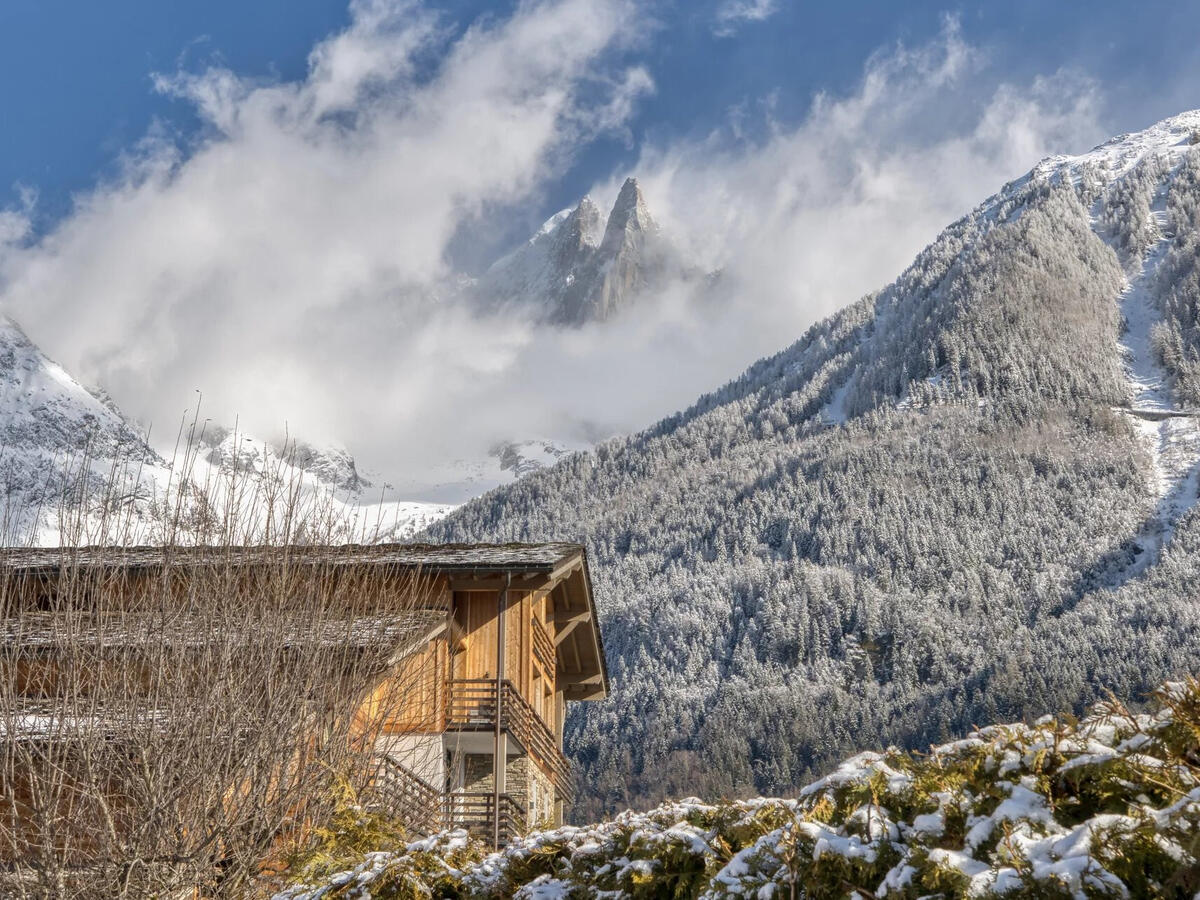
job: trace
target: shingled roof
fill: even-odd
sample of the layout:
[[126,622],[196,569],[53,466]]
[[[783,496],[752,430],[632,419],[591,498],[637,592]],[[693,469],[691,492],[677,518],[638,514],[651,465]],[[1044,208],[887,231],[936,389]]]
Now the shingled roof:
[[582,545],[563,542],[540,543],[474,544],[274,545],[242,546],[89,546],[74,548],[0,548],[0,571],[53,571],[68,567],[156,568],[167,565],[184,567],[205,564],[260,564],[265,562],[344,566],[367,564],[464,573],[551,572],[584,552]]
[[[562,542],[539,543],[471,544],[280,545],[235,546],[219,545],[177,546],[95,546],[52,548],[0,548],[0,576],[39,577],[90,570],[105,575],[111,572],[161,571],[164,567],[175,568],[274,565],[348,568],[364,566],[390,568],[430,574],[439,573],[466,580],[475,586],[501,575],[521,576],[510,581],[516,590],[559,584],[564,613],[584,614],[586,621],[577,622],[563,649],[571,649],[570,660],[560,674],[570,699],[590,699],[607,694],[608,675],[592,594],[585,549],[581,544]],[[129,630],[126,625],[114,625],[116,634]],[[96,639],[114,637],[99,630]],[[394,626],[402,630],[410,626],[399,621]]]

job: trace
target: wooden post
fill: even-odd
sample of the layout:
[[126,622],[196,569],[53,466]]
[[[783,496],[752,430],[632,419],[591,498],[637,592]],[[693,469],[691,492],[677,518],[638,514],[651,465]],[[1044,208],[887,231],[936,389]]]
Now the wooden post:
[[[557,748],[563,750],[563,735],[565,716],[565,701],[563,692],[559,689],[554,696],[554,728]],[[554,793],[553,816],[553,823],[556,827],[563,825],[564,815],[564,809],[563,792],[567,786],[556,784]]]
[[506,573],[504,585],[499,592],[497,616],[497,664],[495,710],[495,738],[493,768],[493,791],[494,849],[499,851],[501,842],[501,798],[506,791],[507,734],[502,727],[503,695],[505,671],[506,613],[509,586],[511,582],[511,573]]

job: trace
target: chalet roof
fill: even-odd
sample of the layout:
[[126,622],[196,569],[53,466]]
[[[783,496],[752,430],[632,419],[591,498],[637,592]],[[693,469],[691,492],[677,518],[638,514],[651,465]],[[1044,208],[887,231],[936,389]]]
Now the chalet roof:
[[[547,542],[541,543],[472,544],[277,545],[241,546],[95,546],[52,548],[0,548],[0,576],[52,576],[65,570],[130,571],[205,566],[308,565],[332,567],[379,567],[449,575],[452,589],[497,589],[497,576],[520,576],[500,580],[516,590],[555,589],[563,615],[572,621],[560,631],[560,673],[568,699],[594,699],[607,695],[608,677],[584,546],[575,543]],[[132,641],[143,627],[131,623],[98,624],[93,638],[110,646],[125,633]],[[410,609],[389,626],[367,622],[358,634],[370,635],[372,624],[385,636],[389,627],[403,632],[421,625]],[[181,621],[170,629],[178,635],[186,634],[189,624]],[[402,643],[408,635],[400,633],[393,635]],[[322,640],[320,634],[308,636],[307,640]],[[47,640],[55,639],[47,628]]]
[[256,564],[285,561],[302,564],[346,566],[367,564],[463,573],[550,572],[583,552],[582,545],[567,542],[476,544],[396,544],[209,546],[89,546],[74,548],[0,548],[0,571],[53,571],[66,567],[156,568],[164,565],[181,566],[208,564]]

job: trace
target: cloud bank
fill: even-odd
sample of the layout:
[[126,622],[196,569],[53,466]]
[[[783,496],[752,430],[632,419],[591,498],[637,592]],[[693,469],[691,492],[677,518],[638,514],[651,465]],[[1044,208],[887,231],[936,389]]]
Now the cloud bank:
[[[23,209],[0,213],[0,305],[66,368],[107,389],[122,408],[168,434],[201,389],[208,416],[270,438],[284,428],[313,442],[340,442],[414,498],[455,499],[437,485],[451,459],[480,457],[497,440],[541,436],[581,441],[646,426],[795,338],[813,321],[892,279],[938,230],[1047,153],[1086,148],[1103,136],[1094,88],[1077,74],[1059,72],[1025,85],[997,82],[984,52],[964,44],[952,22],[929,46],[886,48],[867,61],[858,89],[845,97],[819,96],[798,125],[773,122],[768,101],[757,112],[770,126],[766,140],[743,139],[735,125],[704,140],[642,147],[635,167],[653,212],[703,266],[723,269],[724,296],[698,307],[682,286],[618,321],[567,332],[471,307],[450,260],[454,238],[537,202],[590,140],[625,129],[641,97],[653,89],[639,9],[626,0],[555,0],[521,5],[511,19],[487,19],[459,32],[417,3],[365,0],[352,5],[352,25],[313,49],[307,78],[295,83],[255,83],[223,69],[160,78],[160,87],[194,104],[208,127],[204,139],[185,149],[153,135],[131,152],[122,178],[96,187],[53,232],[30,244]],[[614,196],[621,171],[594,190],[597,197]]]

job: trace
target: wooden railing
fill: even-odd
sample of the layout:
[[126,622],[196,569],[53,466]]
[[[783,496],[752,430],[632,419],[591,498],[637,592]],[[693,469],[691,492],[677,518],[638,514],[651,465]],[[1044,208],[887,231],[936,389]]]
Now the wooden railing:
[[506,725],[536,761],[547,771],[556,790],[568,803],[573,800],[572,782],[570,764],[560,749],[554,735],[525,699],[506,681],[503,708],[503,715]]
[[496,682],[492,679],[460,679],[450,681],[450,688],[447,695],[446,725],[448,729],[466,730],[491,728],[495,726],[496,708]]
[[[573,798],[573,787],[569,762],[558,746],[557,740],[546,724],[509,681],[503,681],[501,727],[512,735],[549,776],[557,793],[568,802]],[[496,682],[490,679],[451,680],[448,696],[447,729],[484,730],[495,727],[496,711]]]
[[[371,801],[369,805],[400,821],[415,834],[428,835],[447,828],[462,828],[487,841],[495,837],[495,795],[491,792],[455,792],[443,794],[405,766],[385,755],[375,757],[376,770]],[[500,797],[500,812],[499,831],[501,843],[506,844],[526,832],[528,825],[527,809],[517,798],[503,793]]]
[[555,645],[540,620],[534,617],[532,623],[532,633],[533,637],[532,644],[534,655],[542,664],[546,672],[552,676],[555,672],[557,663],[556,658]]
[[[495,795],[490,792],[453,792],[445,797],[445,824],[451,828],[462,828],[477,836],[489,841],[493,838],[495,830]],[[500,843],[506,844],[525,833],[528,827],[527,809],[515,798],[507,793],[499,796],[500,804]]]
[[444,796],[440,791],[403,765],[386,755],[381,754],[375,758],[376,771],[373,783],[374,803],[389,815],[402,821],[415,832],[427,834],[440,830],[445,821]]

